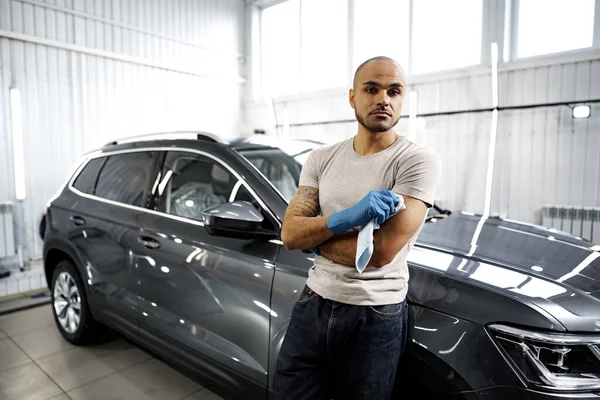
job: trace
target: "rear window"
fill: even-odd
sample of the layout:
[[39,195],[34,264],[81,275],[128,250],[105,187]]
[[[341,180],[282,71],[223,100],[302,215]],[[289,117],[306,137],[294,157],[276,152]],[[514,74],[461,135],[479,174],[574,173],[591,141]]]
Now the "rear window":
[[143,206],[147,185],[151,171],[153,159],[153,152],[134,152],[132,153],[122,154],[110,156],[102,168],[96,186],[95,195],[105,199],[136,206]]
[[99,171],[106,157],[91,159],[85,166],[73,183],[73,187],[80,191],[84,193],[90,194],[94,194],[94,188]]

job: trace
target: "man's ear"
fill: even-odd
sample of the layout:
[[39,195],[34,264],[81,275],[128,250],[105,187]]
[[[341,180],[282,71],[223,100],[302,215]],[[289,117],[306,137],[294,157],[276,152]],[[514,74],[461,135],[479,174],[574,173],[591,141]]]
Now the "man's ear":
[[350,89],[349,92],[349,102],[352,108],[355,109],[354,89]]

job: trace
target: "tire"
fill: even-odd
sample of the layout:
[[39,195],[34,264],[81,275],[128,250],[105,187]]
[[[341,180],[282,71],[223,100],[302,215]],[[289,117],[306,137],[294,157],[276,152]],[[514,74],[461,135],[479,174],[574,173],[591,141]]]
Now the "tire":
[[69,342],[75,345],[81,345],[96,344],[102,342],[108,332],[108,328],[96,321],[93,317],[90,311],[85,287],[77,269],[70,261],[64,260],[59,262],[53,273],[51,289],[52,299],[52,308],[55,321],[58,329],[64,338]]
[[42,241],[46,240],[45,239],[46,223],[46,216],[47,215],[43,214],[40,220],[39,229],[39,235]]

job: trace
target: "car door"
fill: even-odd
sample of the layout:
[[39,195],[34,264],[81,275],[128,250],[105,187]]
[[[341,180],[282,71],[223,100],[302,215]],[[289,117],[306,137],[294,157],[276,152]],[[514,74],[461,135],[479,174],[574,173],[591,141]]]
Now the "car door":
[[157,152],[147,151],[133,151],[133,152],[109,154],[92,160],[88,163],[93,179],[93,184],[83,184],[90,179],[86,167],[80,176],[75,179],[72,191],[76,195],[68,221],[72,226],[69,233],[70,242],[75,245],[85,264],[83,280],[88,283],[91,295],[90,300],[96,317],[130,333],[137,333],[139,316],[139,301],[140,297],[139,284],[133,265],[133,250],[136,245],[139,217],[145,213],[146,194],[149,189]]
[[[270,319],[274,316],[269,307],[274,263],[279,245],[270,241],[256,239],[248,240],[211,236],[206,232],[200,212],[209,207],[241,199],[257,203],[239,174],[220,159],[208,153],[187,151],[169,151],[165,154],[163,167],[155,187],[156,201],[153,205],[154,211],[141,219],[136,256],[136,264],[140,279],[144,304],[141,325],[142,335],[164,351],[167,343],[176,343],[179,361],[186,362],[197,371],[226,386],[239,387],[242,392],[259,396],[263,395],[267,380]],[[264,226],[269,229],[278,229],[273,221],[265,220]],[[247,380],[253,382],[248,387]]]

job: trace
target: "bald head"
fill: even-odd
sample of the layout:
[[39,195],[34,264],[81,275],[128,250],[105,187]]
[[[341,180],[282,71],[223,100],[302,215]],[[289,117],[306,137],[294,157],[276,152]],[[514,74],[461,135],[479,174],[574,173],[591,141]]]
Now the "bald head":
[[396,66],[400,72],[403,77],[405,76],[404,72],[402,68],[399,63],[398,63],[393,59],[389,57],[383,56],[378,56],[369,59],[363,62],[356,70],[354,75],[353,84],[353,88],[356,90],[358,84],[358,78],[361,72],[366,66],[377,62],[381,62],[390,63]]
[[382,56],[370,59],[361,64],[357,69],[354,77],[353,88],[349,90],[349,101],[351,106],[355,111],[355,115],[359,124],[359,128],[371,133],[389,132],[396,125],[399,119],[405,95],[406,83],[404,72],[398,63],[391,58]]

